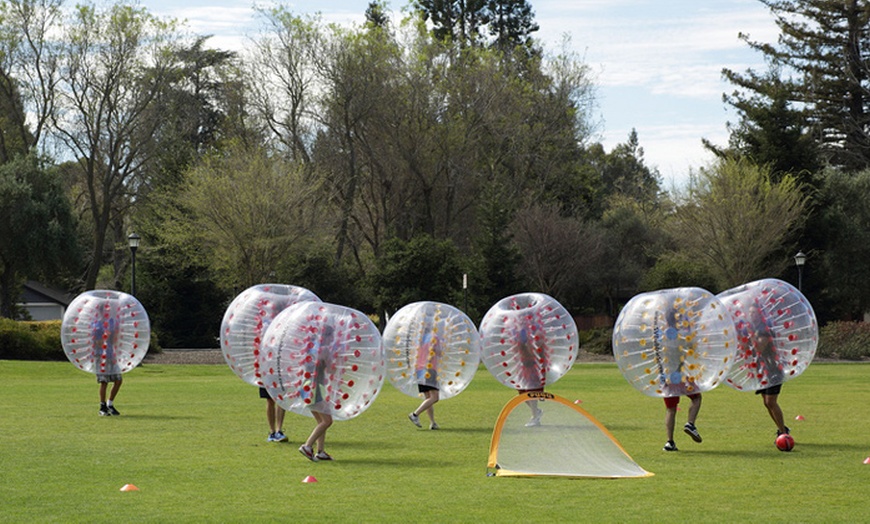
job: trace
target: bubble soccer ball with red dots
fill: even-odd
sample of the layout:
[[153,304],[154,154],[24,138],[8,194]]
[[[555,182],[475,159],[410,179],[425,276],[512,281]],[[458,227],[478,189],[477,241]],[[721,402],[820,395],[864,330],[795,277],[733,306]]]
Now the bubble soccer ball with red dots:
[[558,301],[548,295],[539,293],[523,293],[504,298],[495,304],[485,315],[480,326],[482,359],[486,367],[502,384],[520,391],[542,389],[554,383],[570,370],[577,357],[579,346],[577,327],[572,317]]
[[480,360],[480,336],[476,327],[466,314],[452,306],[436,302],[416,302],[403,307],[391,317],[383,333],[384,352],[386,356],[387,376],[393,385],[405,394],[414,397],[419,396],[418,385],[436,387],[442,400],[455,396],[465,389],[473,378]]
[[795,446],[795,442],[793,438],[790,434],[785,433],[778,435],[775,441],[776,447],[781,451],[787,452],[792,450]]
[[321,302],[302,302],[285,309],[274,319],[264,335],[263,354],[263,382],[271,397],[286,410],[310,416],[312,411],[327,414],[338,420],[346,420],[357,416],[369,407],[381,391],[385,376],[385,362],[381,336],[377,328],[365,314],[347,307]]
[[646,395],[656,397],[671,397],[699,393],[713,389],[723,381],[733,362],[737,343],[731,318],[723,304],[710,292],[696,287],[686,287],[649,292],[636,295],[622,309],[615,324],[612,338],[614,357],[623,375],[631,385]]
[[147,352],[150,341],[150,322],[144,307],[136,298],[126,293],[110,290],[92,290],[78,295],[67,308],[61,323],[61,343],[67,358],[78,368],[86,372],[96,374],[117,374],[126,373],[141,363]]
[[223,356],[226,362],[235,374],[249,384],[262,387],[261,365],[262,361],[261,347],[264,334],[274,318],[286,308],[297,303],[310,301],[321,302],[313,292],[301,287],[281,284],[261,284],[250,287],[238,295],[229,305],[222,320],[220,335],[220,343]]
[[754,391],[781,384],[798,376],[807,368],[814,358],[819,338],[817,319],[811,306],[804,295],[792,285],[777,279],[764,279],[745,284],[721,293],[717,296],[729,311],[734,322],[737,334],[738,349],[733,366],[727,376],[726,383],[735,389],[743,391]]

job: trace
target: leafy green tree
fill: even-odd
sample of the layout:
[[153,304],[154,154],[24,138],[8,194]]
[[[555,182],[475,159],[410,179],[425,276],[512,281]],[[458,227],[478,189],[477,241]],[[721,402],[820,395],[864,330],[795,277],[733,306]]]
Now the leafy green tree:
[[377,310],[392,313],[410,303],[418,301],[436,301],[455,304],[460,292],[463,271],[459,252],[451,240],[437,240],[426,234],[414,237],[409,242],[394,238],[386,242],[377,267],[371,272],[370,277],[375,294],[375,303]]
[[522,259],[520,251],[514,243],[511,225],[515,211],[506,205],[509,200],[505,198],[505,190],[492,183],[482,189],[477,209],[478,235],[474,244],[474,251],[479,259],[469,271],[470,278],[468,282],[476,307],[487,308],[505,296],[524,291],[525,284],[520,272],[519,265]]
[[252,56],[248,62],[246,74],[248,81],[246,88],[252,115],[256,117],[261,127],[269,133],[270,138],[280,143],[292,160],[307,163],[311,161],[311,151],[318,129],[315,116],[318,112],[315,101],[316,81],[314,58],[319,49],[320,37],[320,21],[318,17],[306,18],[295,15],[285,7],[263,9],[259,11],[271,30],[255,41]]
[[715,278],[720,289],[725,289],[760,278],[780,274],[791,261],[791,247],[802,224],[806,200],[793,177],[785,174],[778,183],[772,181],[769,167],[756,165],[745,159],[722,159],[693,176],[682,201],[678,205],[669,223],[670,231],[679,252],[704,265]]
[[60,179],[55,172],[47,167],[44,160],[31,155],[21,156],[0,165],[0,316],[14,318],[16,304],[20,296],[21,286],[26,279],[41,279],[48,282],[57,281],[59,276],[74,266],[79,255],[75,238],[75,225],[73,216]]
[[609,314],[615,317],[619,312],[621,303],[635,295],[640,289],[644,276],[665,247],[663,235],[661,231],[662,216],[661,208],[647,205],[650,200],[635,200],[635,194],[629,193],[610,197],[609,206],[598,225],[601,229],[602,243],[602,252],[593,270],[589,272],[590,276],[596,275]]
[[[807,126],[823,161],[850,171],[862,169],[870,165],[870,136],[867,131],[870,120],[868,109],[868,72],[866,50],[867,36],[870,31],[870,9],[861,0],[758,0],[773,12],[781,34],[776,44],[753,41],[744,33],[740,37],[752,48],[762,53],[770,64],[769,74],[760,74],[750,70],[743,74],[727,69],[722,72],[726,78],[750,95],[735,94],[725,99],[743,112],[744,122],[738,128],[738,145],[743,145],[741,139],[749,139],[748,146],[762,146],[761,138],[770,139],[777,131],[788,139],[788,150],[799,146],[794,142],[807,132],[802,127]],[[777,164],[786,161],[787,150],[775,154]],[[767,138],[754,131],[753,126],[767,131]],[[811,157],[801,169],[811,169],[814,161]],[[769,162],[768,152],[756,162]],[[768,122],[769,118],[785,118],[779,122]],[[797,117],[796,111],[802,112],[803,119]],[[796,158],[805,158],[805,152]]]
[[511,225],[515,242],[522,256],[519,268],[525,280],[534,290],[549,294],[572,306],[580,304],[584,296],[588,296],[593,283],[589,276],[600,261],[604,246],[604,239],[595,226],[574,217],[565,217],[560,214],[557,206],[532,204],[518,211]]
[[606,156],[603,163],[599,166],[602,185],[602,196],[606,199],[616,195],[628,198],[636,202],[654,203],[660,198],[660,174],[656,169],[652,169],[645,165],[644,158],[644,150],[640,145],[636,130],[632,129],[626,142],[615,146]]
[[[0,164],[6,163],[16,157],[27,153],[33,141],[32,135],[26,131],[27,126],[20,126],[24,121],[24,110],[13,79],[0,75]],[[22,136],[22,129],[26,130]]]
[[81,199],[93,229],[92,244],[84,281],[85,289],[93,289],[107,252],[115,259],[115,269],[122,267],[117,258],[128,258],[124,244],[123,220],[135,203],[139,189],[147,184],[145,166],[155,152],[149,143],[160,124],[160,116],[147,110],[164,91],[175,62],[175,53],[168,52],[178,36],[172,24],[159,20],[140,8],[116,3],[102,11],[93,5],[78,5],[65,34],[57,105],[58,112],[54,127],[60,142],[77,161],[79,168],[76,200]]
[[[0,3],[0,99],[3,106],[4,147],[14,144],[23,144],[27,150],[41,143],[54,116],[58,85],[60,78],[60,43],[55,35],[62,29],[63,11],[63,0],[5,0]],[[12,139],[11,131],[18,136]]]
[[226,150],[209,155],[187,173],[185,186],[179,191],[165,196],[159,234],[158,246],[175,246],[183,250],[177,254],[179,263],[200,265],[208,268],[219,286],[226,290],[239,290],[271,280],[284,259],[292,254],[316,232],[318,209],[312,196],[317,187],[304,179],[301,166],[287,161],[261,148],[249,149],[234,144]]
[[811,279],[805,279],[811,289],[818,288],[820,281],[824,283],[821,298],[826,305],[818,312],[828,318],[861,318],[870,309],[870,212],[867,203],[870,198],[870,169],[853,174],[848,174],[832,171],[826,174],[818,200],[820,210],[814,222],[825,239],[821,257],[812,257],[810,261],[821,259],[822,264],[807,264],[816,276]]
[[206,48],[207,37],[199,37],[189,44],[183,45],[174,51],[176,59],[172,70],[166,74],[167,81],[164,90],[147,109],[158,123],[149,145],[155,152],[150,156],[149,169],[153,172],[148,178],[152,187],[179,182],[184,171],[201,157],[218,147],[222,139],[233,138],[228,120],[233,111],[233,98],[240,87],[233,73],[236,66],[236,56],[234,52]]

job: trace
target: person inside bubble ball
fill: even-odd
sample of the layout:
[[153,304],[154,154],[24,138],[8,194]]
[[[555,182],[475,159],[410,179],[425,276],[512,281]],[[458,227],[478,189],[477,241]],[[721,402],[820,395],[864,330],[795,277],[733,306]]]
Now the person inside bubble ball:
[[[544,391],[545,377],[538,354],[539,347],[535,343],[537,337],[533,334],[539,330],[538,324],[523,325],[516,332],[514,339],[516,340],[516,350],[519,357],[521,382],[527,388],[517,390],[519,395]],[[524,425],[528,427],[540,426],[543,412],[538,406],[538,400],[529,400],[525,402],[531,410],[531,419]]]
[[[665,329],[661,332],[656,321],[655,332],[655,356],[659,371],[659,377],[663,387],[667,385],[673,386],[678,385],[683,385],[682,356],[677,342],[680,338],[679,329],[684,325],[681,318],[682,314],[675,306],[670,306],[664,315],[666,323]],[[666,411],[665,422],[667,441],[663,448],[664,451],[678,451],[674,438],[674,433],[676,422],[676,413],[681,395],[664,397]],[[701,393],[690,393],[686,392],[685,396],[689,398],[691,402],[684,430],[694,441],[700,443],[702,439],[695,425],[696,420],[700,410],[702,399]],[[669,375],[664,372],[664,363],[672,360],[677,362],[677,370]],[[662,345],[667,348],[662,356]]]
[[[96,378],[99,385],[100,411],[99,416],[116,416],[121,415],[113,404],[123,382],[120,368],[116,360],[115,350],[120,334],[116,319],[107,313],[111,305],[107,302],[104,307],[107,312],[102,319],[95,320],[92,324],[93,343],[96,350],[95,357],[97,364]],[[111,391],[107,392],[109,383],[113,384]]]
[[267,440],[269,442],[283,442],[289,440],[283,431],[283,424],[285,416],[285,411],[269,394],[267,388],[259,387],[259,397],[267,400],[267,419],[270,430]]
[[761,311],[755,306],[749,307],[748,334],[755,349],[757,368],[757,373],[765,377],[767,383],[775,382],[777,384],[756,391],[756,394],[761,395],[764,405],[777,428],[777,436],[790,433],[790,429],[784,424],[784,415],[777,400],[782,388],[783,373],[775,347],[774,336]]
[[427,322],[422,328],[423,335],[420,348],[418,349],[415,365],[415,373],[419,392],[424,395],[424,401],[407,417],[418,427],[422,427],[418,416],[425,411],[430,419],[430,430],[440,429],[435,420],[434,406],[439,400],[439,392],[437,378],[438,359],[441,351],[440,340],[431,323]]
[[[313,341],[309,350],[308,360],[310,367],[309,371],[313,370],[311,378],[312,387],[314,391],[312,402],[308,407],[317,423],[306,441],[299,449],[300,453],[312,461],[330,461],[334,459],[325,450],[325,434],[333,422],[330,408],[324,394],[329,382],[328,369],[331,356],[334,351],[334,327],[328,324],[322,328],[320,339]],[[318,452],[314,453],[315,444]]]

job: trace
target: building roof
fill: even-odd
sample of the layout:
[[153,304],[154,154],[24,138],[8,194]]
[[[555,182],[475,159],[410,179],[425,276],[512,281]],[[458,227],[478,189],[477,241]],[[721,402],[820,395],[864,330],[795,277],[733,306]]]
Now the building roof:
[[75,297],[73,295],[60,290],[54,289],[34,281],[27,281],[24,286],[21,302],[25,304],[32,303],[44,303],[51,302],[60,304],[67,307]]

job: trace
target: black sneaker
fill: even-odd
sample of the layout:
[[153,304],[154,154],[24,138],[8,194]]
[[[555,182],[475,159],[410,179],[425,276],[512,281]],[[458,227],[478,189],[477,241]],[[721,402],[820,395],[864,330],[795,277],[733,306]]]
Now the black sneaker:
[[110,415],[115,416],[119,416],[120,414],[115,408],[114,406],[109,406],[107,407],[109,414]]
[[687,422],[684,427],[684,432],[690,436],[694,441],[698,443],[702,442],[702,438],[697,430],[697,429],[693,423],[689,423]]
[[782,434],[790,434],[790,427],[789,429],[786,425],[785,427],[785,431],[784,432],[779,430],[777,430],[777,436],[779,436]]
[[669,441],[664,445],[663,450],[668,452],[673,451],[678,451],[678,449],[673,441]]
[[99,415],[102,416],[111,416],[111,414],[108,408],[105,404],[101,404],[100,406]]

